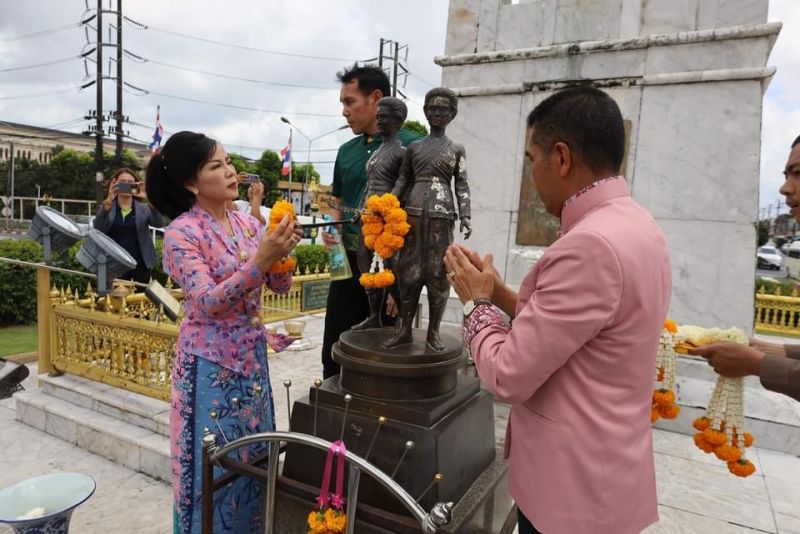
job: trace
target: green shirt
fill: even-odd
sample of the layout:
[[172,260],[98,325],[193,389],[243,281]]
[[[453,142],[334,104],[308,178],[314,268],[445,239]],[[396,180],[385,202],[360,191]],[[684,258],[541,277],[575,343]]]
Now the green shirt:
[[[366,184],[366,163],[373,152],[381,145],[382,139],[380,133],[370,136],[362,134],[341,145],[338,151],[333,174],[332,195],[341,199],[342,206],[350,208],[356,208],[361,200]],[[360,239],[360,224],[346,224],[344,228],[342,242],[347,250],[356,250]],[[412,142],[423,138],[414,131],[402,128],[398,131],[398,138],[405,147]],[[354,214],[345,212],[343,216],[349,219]]]

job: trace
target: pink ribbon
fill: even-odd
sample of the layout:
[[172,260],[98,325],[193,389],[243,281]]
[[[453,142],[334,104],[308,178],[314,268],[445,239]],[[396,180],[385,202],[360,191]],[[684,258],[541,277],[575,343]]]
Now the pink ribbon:
[[[341,511],[344,505],[345,500],[343,494],[344,467],[346,455],[346,448],[343,441],[337,440],[331,444],[328,450],[319,497],[317,499],[317,503],[322,510],[330,504],[333,508]],[[330,495],[330,485],[334,458],[336,462],[335,494]]]

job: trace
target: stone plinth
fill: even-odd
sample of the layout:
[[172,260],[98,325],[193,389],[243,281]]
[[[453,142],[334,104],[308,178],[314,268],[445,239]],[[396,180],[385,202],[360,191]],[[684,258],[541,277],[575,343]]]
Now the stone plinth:
[[[389,475],[396,471],[395,480],[414,498],[422,495],[437,473],[444,474],[444,480],[432,488],[419,503],[427,510],[438,501],[459,502],[495,458],[493,406],[490,395],[480,389],[478,378],[456,373],[466,360],[459,339],[445,335],[441,337],[448,349],[440,353],[431,353],[424,346],[424,332],[415,332],[415,343],[392,349],[383,349],[380,344],[391,330],[387,329],[344,333],[334,348],[334,357],[342,366],[342,374],[325,381],[319,389],[312,387],[308,396],[294,402],[291,420],[291,431],[315,434],[330,441],[342,438],[348,449],[365,458]],[[312,487],[320,484],[324,458],[324,452],[288,445],[283,473],[286,478]],[[405,514],[403,506],[372,479],[361,479],[360,502],[390,513]],[[346,406],[344,398],[348,393],[352,399]],[[388,418],[384,425],[379,424],[379,417]],[[407,442],[413,442],[413,449],[407,450]]]

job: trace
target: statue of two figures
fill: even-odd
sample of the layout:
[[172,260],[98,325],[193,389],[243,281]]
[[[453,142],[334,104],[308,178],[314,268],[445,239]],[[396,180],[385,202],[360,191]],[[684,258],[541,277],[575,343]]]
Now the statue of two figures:
[[[443,259],[446,250],[453,242],[455,221],[460,219],[460,229],[465,240],[471,235],[470,212],[470,196],[467,178],[465,151],[462,145],[455,143],[445,135],[446,128],[456,115],[458,100],[454,92],[440,86],[429,91],[425,96],[424,112],[430,127],[430,135],[404,148],[396,136],[407,114],[406,105],[399,99],[386,97],[379,101],[377,113],[378,128],[383,136],[383,143],[366,164],[367,183],[364,198],[389,192],[396,196],[407,213],[410,228],[403,247],[387,266],[395,272],[396,283],[388,289],[399,308],[399,320],[394,333],[382,344],[386,349],[412,343],[412,328],[423,286],[427,288],[430,314],[426,342],[429,349],[437,352],[446,349],[439,336],[440,323],[449,297],[450,285],[446,275]],[[367,289],[371,315],[353,329],[379,328],[383,296],[383,289]],[[359,266],[363,272],[368,271],[372,256],[361,241],[359,253]]]

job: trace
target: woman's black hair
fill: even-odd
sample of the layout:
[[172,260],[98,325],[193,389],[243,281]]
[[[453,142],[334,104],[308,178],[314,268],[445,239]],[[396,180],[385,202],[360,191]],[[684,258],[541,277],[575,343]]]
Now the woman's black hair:
[[195,195],[186,188],[187,183],[194,179],[201,167],[211,159],[216,148],[216,141],[200,133],[181,131],[170,136],[159,154],[155,154],[151,159],[146,170],[146,189],[149,202],[161,213],[173,219],[192,208],[196,200]]

